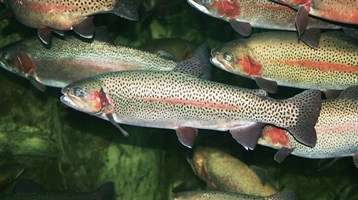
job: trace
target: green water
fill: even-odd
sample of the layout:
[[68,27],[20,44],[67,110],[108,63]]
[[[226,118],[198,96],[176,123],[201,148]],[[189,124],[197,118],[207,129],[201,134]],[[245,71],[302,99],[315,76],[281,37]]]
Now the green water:
[[[108,181],[114,181],[117,199],[171,199],[173,188],[186,181],[198,180],[185,159],[191,152],[179,143],[173,130],[153,129],[123,125],[130,135],[127,139],[109,122],[79,112],[65,106],[59,100],[61,94],[59,89],[50,88],[44,93],[37,90],[26,80],[0,69],[0,165],[7,163],[21,163],[25,168],[24,176],[34,180],[50,190],[91,191]],[[292,190],[296,192],[299,199],[358,199],[358,171],[355,167],[351,158],[342,158],[327,169],[319,171],[320,167],[330,161],[312,160],[290,156],[280,165],[273,160],[275,150],[260,146],[253,151],[247,151],[234,141],[228,133],[202,130],[195,144],[216,147],[229,152],[249,165],[255,165],[267,170],[267,180],[279,190]],[[112,15],[101,15],[96,18],[96,25],[106,25],[113,40],[118,44],[138,46],[157,38],[180,38],[195,44],[207,43],[212,48],[223,42],[241,37],[232,30],[229,24],[201,13],[185,1],[171,6],[155,9],[143,22],[131,22]],[[0,46],[22,38],[36,35],[36,30],[24,26],[14,19],[0,21]],[[254,82],[246,79],[237,77],[215,68],[214,80],[244,87],[256,88]],[[300,90],[282,89],[279,96],[291,96]]]

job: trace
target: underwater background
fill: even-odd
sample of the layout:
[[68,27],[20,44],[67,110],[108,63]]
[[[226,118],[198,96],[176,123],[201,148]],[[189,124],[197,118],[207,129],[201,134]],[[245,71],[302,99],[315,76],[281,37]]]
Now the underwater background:
[[[46,92],[40,92],[25,79],[0,69],[0,165],[17,163],[23,165],[25,170],[22,176],[29,178],[49,190],[92,191],[107,181],[114,181],[116,199],[172,199],[172,189],[185,182],[196,182],[203,185],[193,172],[187,161],[192,151],[180,144],[173,130],[138,127],[123,125],[130,135],[127,139],[109,122],[77,111],[62,104],[59,99],[61,95],[60,89],[48,88]],[[177,58],[186,56],[202,43],[207,43],[211,49],[222,43],[242,37],[232,29],[228,23],[208,16],[191,7],[185,0],[168,1],[160,0],[147,0],[147,17],[139,22],[129,21],[111,14],[97,15],[95,19],[96,26],[105,25],[108,29],[109,35],[117,44],[135,47],[146,46],[154,50],[166,50],[170,48],[178,52]],[[351,157],[341,158],[332,165],[325,168],[331,160],[314,160],[290,156],[281,164],[274,161],[273,157],[277,150],[259,146],[253,151],[247,151],[226,132],[200,130],[195,146],[207,146],[217,148],[233,155],[248,165],[257,166],[267,171],[265,179],[279,191],[295,191],[298,199],[337,200],[358,199],[358,171],[355,167]],[[36,30],[20,24],[15,18],[0,21],[0,47],[20,39],[36,35]],[[213,80],[242,87],[256,88],[255,82],[223,71],[213,67]],[[281,87],[277,95],[270,95],[276,98],[287,98],[302,91],[302,90]],[[173,38],[168,40],[152,41],[161,38]],[[254,29],[254,33],[267,30]],[[198,189],[196,185],[189,189]]]

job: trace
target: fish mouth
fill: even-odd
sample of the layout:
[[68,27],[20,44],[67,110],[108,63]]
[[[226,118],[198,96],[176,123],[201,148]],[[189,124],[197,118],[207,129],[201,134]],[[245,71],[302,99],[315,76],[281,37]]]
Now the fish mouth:
[[210,62],[214,65],[224,70],[229,72],[234,73],[234,69],[229,65],[226,65],[220,62],[216,57],[212,57],[211,59],[210,57]]
[[203,5],[202,5],[198,3],[193,0],[188,0],[188,3],[193,7],[204,13],[208,15],[212,15],[211,14],[208,10],[208,8]]
[[0,66],[10,72],[14,73],[14,70],[13,69],[4,58],[0,57]]

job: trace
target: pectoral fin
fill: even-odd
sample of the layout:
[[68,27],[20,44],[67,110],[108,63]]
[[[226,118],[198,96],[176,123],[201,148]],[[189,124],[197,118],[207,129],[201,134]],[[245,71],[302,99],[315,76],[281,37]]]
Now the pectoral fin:
[[127,137],[129,136],[128,132],[124,130],[124,129],[120,127],[118,123],[114,120],[112,113],[107,113],[109,114],[106,114],[107,119],[118,129],[119,129],[124,136]]
[[301,37],[305,31],[306,28],[308,23],[309,17],[309,13],[308,9],[303,6],[302,6],[300,7],[299,8],[296,17],[295,22],[298,33],[299,38],[301,38]]
[[277,83],[274,81],[267,80],[262,78],[257,77],[253,79],[255,80],[255,81],[258,86],[262,89],[270,93],[277,93]]
[[189,148],[192,148],[194,144],[195,139],[198,132],[198,130],[194,128],[186,127],[179,127],[176,129],[176,133],[179,140],[183,145]]
[[285,159],[286,157],[290,155],[293,150],[294,149],[285,148],[287,147],[282,147],[282,148],[278,150],[274,157],[274,160],[278,162],[278,163],[282,163]]
[[240,126],[234,129],[231,129],[230,132],[233,138],[246,149],[254,149],[260,137],[262,132],[262,128],[263,128],[265,124],[263,123],[255,122],[253,122],[247,125]]
[[32,76],[29,76],[27,77],[31,84],[39,90],[43,92],[47,91],[46,90],[46,86],[43,84],[39,82]]
[[251,35],[252,29],[250,23],[244,22],[233,20],[229,20],[229,22],[232,28],[241,35],[245,37],[247,37]]

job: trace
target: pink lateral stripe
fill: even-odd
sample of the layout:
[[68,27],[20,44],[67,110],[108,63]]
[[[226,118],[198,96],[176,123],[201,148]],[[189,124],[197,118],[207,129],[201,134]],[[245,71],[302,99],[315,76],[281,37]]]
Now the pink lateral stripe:
[[358,131],[358,123],[356,124],[348,124],[332,125],[322,127],[318,127],[316,126],[315,128],[318,134],[319,133],[324,133],[330,131],[340,131],[344,130],[351,131]]
[[284,6],[279,4],[275,5],[277,4],[266,4],[250,3],[240,3],[241,7],[254,7],[267,9],[278,10],[282,10],[292,12],[294,14],[297,12],[287,6]]
[[266,61],[271,63],[278,64],[282,64],[294,66],[300,66],[311,69],[317,69],[324,72],[329,71],[334,71],[350,73],[358,73],[358,66],[349,65],[345,64],[334,63],[328,62],[315,61],[305,60],[270,60],[272,59]]
[[147,98],[143,98],[143,100],[154,102],[158,102],[170,104],[177,104],[191,106],[199,107],[216,109],[229,110],[238,110],[239,108],[240,107],[230,105],[228,104],[217,103],[201,101],[192,100],[174,99],[176,98],[171,99],[163,98],[157,98],[145,97]]
[[49,4],[34,2],[24,2],[24,6],[32,10],[34,10],[42,12],[59,11],[66,11],[75,8],[75,6],[70,6],[55,4]]

